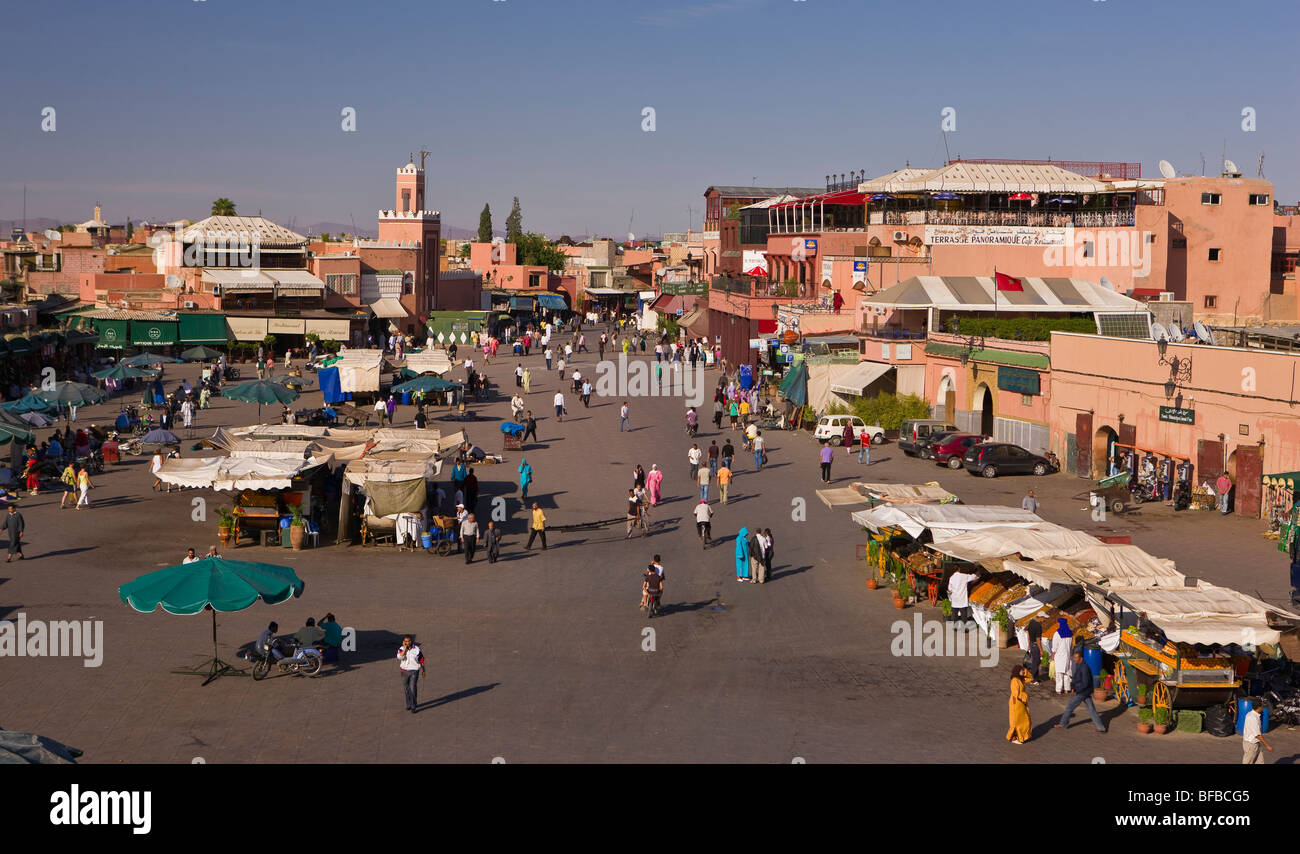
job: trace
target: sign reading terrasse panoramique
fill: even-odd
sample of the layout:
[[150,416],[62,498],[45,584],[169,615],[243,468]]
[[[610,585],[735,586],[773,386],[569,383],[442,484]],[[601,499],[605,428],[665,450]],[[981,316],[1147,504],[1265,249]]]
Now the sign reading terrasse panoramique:
[[1045,246],[1062,245],[1066,243],[1066,229],[1010,226],[946,225],[932,225],[925,228],[925,243],[929,245],[1004,245]]

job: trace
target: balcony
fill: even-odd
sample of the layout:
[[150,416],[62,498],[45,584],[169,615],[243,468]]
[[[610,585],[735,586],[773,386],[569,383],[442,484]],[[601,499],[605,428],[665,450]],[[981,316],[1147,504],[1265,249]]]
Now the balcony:
[[1089,228],[1131,227],[1136,223],[1133,211],[1100,212],[1082,211],[954,211],[918,210],[914,211],[875,211],[870,213],[870,224],[892,226],[925,225],[977,226],[1068,227]]

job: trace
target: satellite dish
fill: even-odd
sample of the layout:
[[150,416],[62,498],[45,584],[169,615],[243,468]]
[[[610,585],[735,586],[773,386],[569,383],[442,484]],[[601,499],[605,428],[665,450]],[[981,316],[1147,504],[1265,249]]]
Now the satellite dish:
[[1164,340],[1168,340],[1170,336],[1162,324],[1157,321],[1152,321],[1150,326],[1152,339],[1157,341]]
[[165,283],[168,288],[179,288],[182,286],[182,282],[180,278],[173,274],[166,275]]
[[1166,160],[1159,160],[1158,168],[1163,177],[1167,179],[1172,179],[1176,177],[1176,172],[1173,166]]
[[1172,342],[1181,342],[1185,337],[1181,329],[1177,323],[1172,323],[1166,328]]
[[1194,331],[1197,338],[1204,343],[1213,345],[1215,343],[1211,331],[1199,320],[1194,323]]
[[61,241],[61,233],[54,229],[46,229],[43,233],[46,238],[52,241]]
[[1236,164],[1232,160],[1226,159],[1224,161],[1224,166],[1225,172],[1233,174],[1238,174],[1240,171]]
[[635,236],[632,232],[628,232],[627,238],[628,242],[633,242],[636,240]]

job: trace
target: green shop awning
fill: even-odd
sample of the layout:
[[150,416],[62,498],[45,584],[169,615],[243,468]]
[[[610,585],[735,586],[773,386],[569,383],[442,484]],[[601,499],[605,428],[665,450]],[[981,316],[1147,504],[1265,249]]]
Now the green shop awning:
[[970,361],[1012,365],[1033,368],[1046,369],[1050,367],[1049,357],[1041,354],[1002,350],[977,348],[969,351],[965,346],[931,342],[926,344],[925,349],[926,354],[960,358],[962,354],[969,353]]
[[223,314],[210,313],[212,314],[179,314],[179,340],[186,344],[225,344],[228,340],[226,336],[226,320]]
[[151,321],[131,320],[130,324],[131,342],[137,346],[165,345],[178,343],[178,321]]
[[11,354],[18,355],[27,355],[36,352],[28,338],[21,334],[15,333],[5,336],[5,339]]
[[106,349],[123,349],[129,346],[130,339],[129,334],[129,320],[116,320],[96,319],[94,323],[98,336],[98,347]]

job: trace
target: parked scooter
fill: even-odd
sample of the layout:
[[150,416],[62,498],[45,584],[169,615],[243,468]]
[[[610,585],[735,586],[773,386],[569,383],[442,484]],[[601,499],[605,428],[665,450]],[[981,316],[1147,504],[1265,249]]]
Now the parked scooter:
[[290,652],[277,661],[272,650],[280,643],[278,638],[272,641],[271,648],[265,651],[254,649],[246,657],[253,662],[252,675],[255,680],[264,679],[270,672],[273,665],[277,665],[282,672],[303,674],[309,676],[315,675],[321,669],[323,662],[323,655],[316,646],[300,647],[290,642]]

